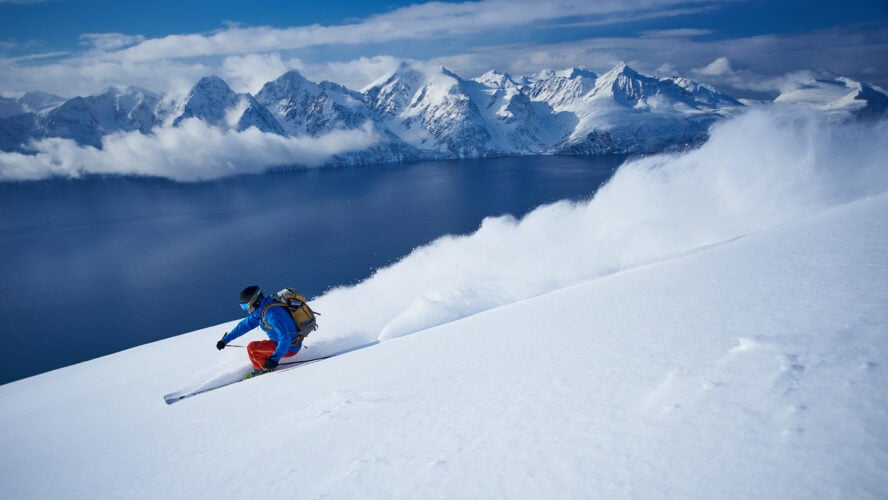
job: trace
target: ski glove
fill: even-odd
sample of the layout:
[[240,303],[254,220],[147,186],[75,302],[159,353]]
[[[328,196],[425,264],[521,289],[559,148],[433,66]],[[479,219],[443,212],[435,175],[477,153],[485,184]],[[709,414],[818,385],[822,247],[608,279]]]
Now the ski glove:
[[217,350],[221,350],[225,348],[226,346],[226,344],[224,340],[219,340],[216,345]]
[[263,368],[269,370],[273,370],[278,367],[279,363],[269,358],[264,363]]

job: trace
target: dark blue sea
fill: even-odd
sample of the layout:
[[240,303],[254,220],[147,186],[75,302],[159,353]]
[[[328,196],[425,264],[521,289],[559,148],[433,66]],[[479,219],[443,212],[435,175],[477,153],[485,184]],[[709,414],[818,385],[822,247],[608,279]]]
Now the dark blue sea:
[[588,199],[625,159],[623,157],[533,157],[423,162],[403,165],[317,169],[237,177],[201,183],[178,183],[161,179],[110,177],[0,184],[0,384],[241,317],[236,297],[244,286],[255,283],[269,290],[292,285],[311,298],[332,287],[357,283],[418,247],[446,234],[467,234],[476,230],[484,217],[509,214],[519,217],[540,205],[564,199]]

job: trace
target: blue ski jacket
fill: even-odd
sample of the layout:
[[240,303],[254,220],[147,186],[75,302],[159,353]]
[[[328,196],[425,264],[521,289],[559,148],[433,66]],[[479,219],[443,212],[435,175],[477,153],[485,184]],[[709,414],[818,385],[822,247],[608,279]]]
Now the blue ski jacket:
[[232,330],[224,335],[222,339],[226,344],[256,328],[259,327],[265,332],[269,339],[277,343],[277,348],[269,359],[279,362],[282,357],[289,352],[298,352],[301,348],[301,344],[291,345],[297,336],[297,328],[291,315],[285,307],[272,307],[267,310],[265,316],[265,321],[272,328],[268,329],[262,321],[262,311],[267,304],[275,301],[271,296],[264,298],[256,308]]

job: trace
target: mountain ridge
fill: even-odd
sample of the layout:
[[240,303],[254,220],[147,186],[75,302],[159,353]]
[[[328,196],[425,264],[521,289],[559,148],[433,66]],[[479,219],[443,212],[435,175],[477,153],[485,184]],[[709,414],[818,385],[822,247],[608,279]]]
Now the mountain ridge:
[[[743,111],[745,104],[707,84],[679,76],[664,78],[641,74],[623,62],[601,76],[583,67],[544,71],[518,77],[492,70],[474,79],[466,79],[446,68],[403,62],[395,71],[358,92],[332,81],[312,82],[293,69],[266,83],[256,95],[235,92],[220,76],[201,78],[184,98],[171,101],[162,95],[134,87],[108,89],[102,94],[65,100],[48,94],[30,93],[18,99],[3,98],[0,119],[0,151],[31,153],[33,142],[48,138],[70,139],[81,146],[103,147],[103,139],[110,134],[138,132],[149,136],[157,126],[178,126],[186,119],[198,119],[211,126],[239,132],[252,128],[282,137],[319,137],[335,131],[355,131],[369,126],[384,141],[361,151],[331,155],[328,164],[369,164],[421,159],[439,159],[540,154],[646,154],[701,144],[713,123]],[[842,116],[878,119],[888,113],[888,97],[878,88],[837,76],[833,81],[816,80],[782,93],[774,102],[803,105]]]

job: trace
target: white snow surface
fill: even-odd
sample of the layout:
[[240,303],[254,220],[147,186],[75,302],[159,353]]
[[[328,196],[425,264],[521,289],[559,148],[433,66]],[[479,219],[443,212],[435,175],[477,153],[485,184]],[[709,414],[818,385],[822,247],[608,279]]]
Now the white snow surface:
[[813,114],[754,111],[716,127],[709,142],[694,152],[629,162],[590,201],[544,206],[523,219],[489,218],[474,235],[441,238],[356,286],[334,290],[311,302],[324,316],[299,359],[352,349],[340,356],[223,388],[167,406],[161,396],[243,368],[247,363],[243,349],[214,350],[215,342],[233,321],[5,385],[0,388],[0,498],[7,498],[653,498],[884,498],[888,488],[888,193],[886,125],[830,125]]

